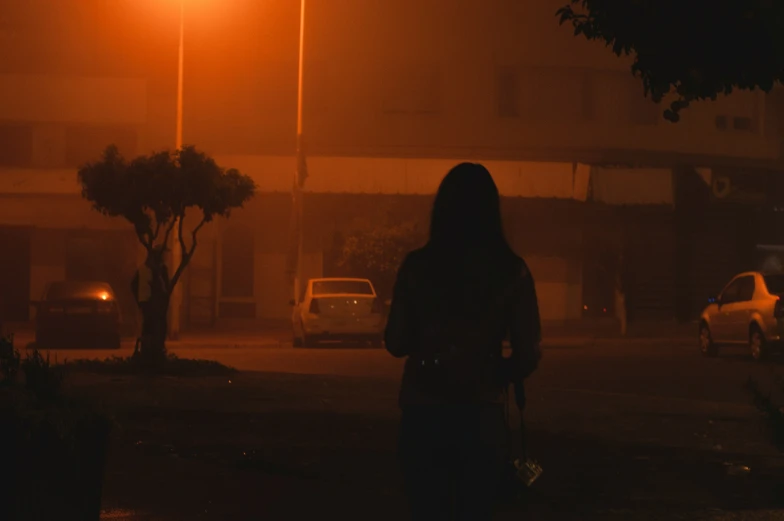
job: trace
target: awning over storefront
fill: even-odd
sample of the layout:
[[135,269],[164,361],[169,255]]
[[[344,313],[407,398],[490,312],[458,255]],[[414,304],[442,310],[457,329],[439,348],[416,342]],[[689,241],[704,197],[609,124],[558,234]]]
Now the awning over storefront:
[[[307,192],[327,193],[406,194],[428,195],[435,193],[441,180],[450,168],[462,161],[473,161],[469,159],[421,159],[387,158],[312,157],[307,160],[309,176],[304,184]],[[575,168],[573,163],[492,161],[479,161],[487,167],[493,175],[501,194],[508,197],[574,198],[575,193]],[[262,192],[285,192],[291,190],[295,165],[294,157],[234,156],[222,156],[215,159],[224,167],[236,168],[254,178]]]
[[593,167],[591,171],[592,192],[594,201],[615,205],[673,205],[673,185],[671,169],[633,168],[615,168]]
[[10,168],[8,169],[0,169],[0,194],[22,194],[77,195],[82,192],[78,182],[76,169],[32,169]]
[[[585,202],[591,186],[594,200],[610,204],[673,204],[672,177],[670,169],[617,169],[593,167],[589,165],[557,162],[479,161],[490,170],[502,195],[508,197],[572,199]],[[463,160],[434,159],[324,157],[308,158],[308,177],[305,183],[305,191],[316,193],[344,193],[430,195],[435,193],[443,177],[449,169]],[[0,194],[61,194],[78,195],[80,191],[75,169],[3,169],[0,178]],[[217,163],[225,168],[236,168],[254,179],[261,193],[287,193],[291,191],[294,179],[295,158],[284,156],[216,156]]]

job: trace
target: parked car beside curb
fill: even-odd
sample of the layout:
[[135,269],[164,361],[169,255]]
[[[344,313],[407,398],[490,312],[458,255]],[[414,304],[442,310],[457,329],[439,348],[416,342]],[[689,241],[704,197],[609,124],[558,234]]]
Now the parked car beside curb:
[[753,359],[762,360],[773,352],[781,349],[784,333],[784,274],[768,274],[760,272],[746,272],[738,275],[731,280],[716,298],[709,299],[709,303],[701,315],[699,333],[701,352],[706,356],[716,356],[720,346],[747,346]]
[[337,341],[370,342],[377,347],[383,344],[384,316],[384,305],[380,300],[372,284],[368,279],[342,278],[320,278],[308,280],[303,296],[299,302],[289,302],[293,306],[292,319],[293,343],[294,347],[311,346],[323,341]]
[[40,301],[31,303],[36,308],[35,321],[35,343],[38,348],[81,348],[85,347],[119,349],[121,340],[120,334],[121,318],[120,309],[114,291],[106,282],[56,281],[48,285]]

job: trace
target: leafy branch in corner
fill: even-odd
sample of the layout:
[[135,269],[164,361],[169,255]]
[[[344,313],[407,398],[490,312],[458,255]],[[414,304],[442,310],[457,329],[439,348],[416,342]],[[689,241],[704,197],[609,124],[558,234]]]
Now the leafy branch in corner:
[[769,0],[728,0],[720,4],[706,0],[693,0],[686,2],[675,0],[571,0],[556,13],[561,25],[570,24],[576,36],[603,43],[617,55],[633,57],[631,72],[641,80],[644,93],[658,103],[671,94],[675,98],[663,115],[671,122],[679,121],[681,111],[695,101],[714,100],[735,90],[761,90],[767,93],[784,79],[784,2]]

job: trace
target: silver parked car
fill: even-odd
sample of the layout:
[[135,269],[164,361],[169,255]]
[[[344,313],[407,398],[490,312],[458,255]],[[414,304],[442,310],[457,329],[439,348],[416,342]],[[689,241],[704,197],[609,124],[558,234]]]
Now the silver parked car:
[[718,297],[710,299],[700,319],[700,345],[702,353],[707,356],[715,356],[718,352],[718,347],[724,345],[747,345],[754,360],[761,360],[778,347],[784,337],[784,303],[781,299],[784,295],[784,273],[770,274],[758,272],[746,272],[736,276],[727,284]]
[[385,323],[383,315],[383,307],[370,280],[354,278],[320,278],[309,280],[300,302],[289,302],[293,307],[292,317],[293,343],[295,347],[307,347],[323,341],[354,341],[369,342],[378,347],[383,346],[383,335]]

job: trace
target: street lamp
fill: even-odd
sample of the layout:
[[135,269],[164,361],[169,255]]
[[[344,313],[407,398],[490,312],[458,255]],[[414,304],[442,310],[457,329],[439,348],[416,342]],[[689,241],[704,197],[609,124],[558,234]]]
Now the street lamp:
[[295,206],[293,217],[296,221],[295,230],[297,245],[293,288],[294,292],[294,301],[298,303],[302,288],[304,242],[304,229],[303,188],[307,172],[306,158],[303,137],[303,83],[304,61],[305,15],[306,0],[300,0],[300,15],[298,61],[297,108],[296,164],[292,198],[292,202]]
[[[183,127],[183,93],[184,71],[184,26],[185,0],[180,0],[179,27],[178,62],[176,113],[175,150],[180,150],[183,145],[182,137]],[[170,300],[168,326],[168,335],[171,340],[178,340],[180,327],[180,309],[182,302],[182,290],[180,284],[173,289]],[[177,245],[177,234],[171,234],[169,248],[172,270],[176,270],[181,261],[181,252]]]
[[176,125],[175,147],[178,151],[182,146],[183,110],[183,89],[184,67],[184,22],[185,0],[180,0],[179,33],[178,60],[177,102]]
[[[296,158],[296,164],[293,188],[292,201],[295,206],[294,211],[296,222],[296,260],[294,282],[294,300],[298,299],[302,289],[304,240],[304,228],[303,187],[307,172],[303,135],[303,97],[305,18],[306,0],[300,0],[299,46],[298,51],[297,115]],[[175,149],[180,150],[183,145],[183,94],[184,72],[184,38],[185,0],[179,0],[180,5],[176,115]],[[169,337],[176,340],[179,336],[180,316],[180,309],[182,301],[182,288],[178,285],[172,293],[169,311]],[[181,252],[176,246],[176,237],[171,235],[172,243],[169,248],[172,267],[178,266],[181,261]]]

